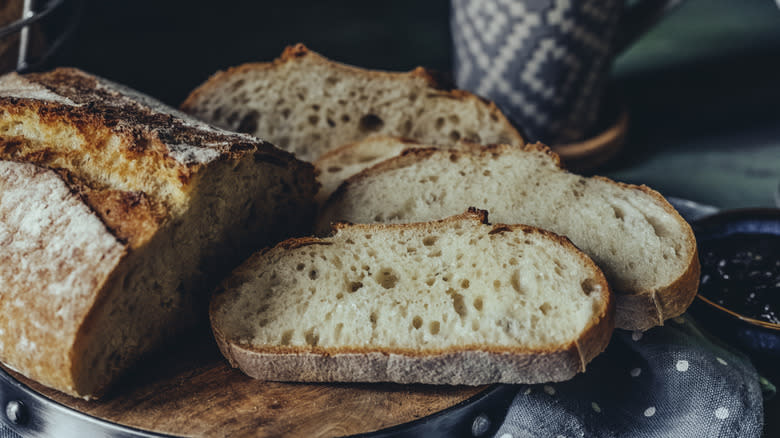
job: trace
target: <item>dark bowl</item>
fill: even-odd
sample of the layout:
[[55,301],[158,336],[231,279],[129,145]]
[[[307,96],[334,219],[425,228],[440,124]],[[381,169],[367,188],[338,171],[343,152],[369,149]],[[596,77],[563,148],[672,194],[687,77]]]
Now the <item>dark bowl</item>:
[[[699,293],[690,309],[691,314],[704,326],[713,333],[747,352],[765,356],[780,357],[780,325],[743,315],[734,310],[718,304]],[[748,209],[723,211],[692,222],[692,226],[700,248],[717,239],[736,234],[770,234],[780,236],[780,209]]]

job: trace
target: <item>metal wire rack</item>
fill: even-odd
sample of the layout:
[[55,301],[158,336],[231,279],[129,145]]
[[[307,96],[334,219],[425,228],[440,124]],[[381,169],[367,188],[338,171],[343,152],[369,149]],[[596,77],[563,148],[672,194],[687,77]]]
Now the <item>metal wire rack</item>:
[[[54,54],[58,52],[75,30],[84,7],[85,0],[51,0],[45,1],[23,0],[22,16],[16,20],[0,28],[0,40],[19,32],[18,55],[16,65],[16,72],[22,72],[33,71],[43,66]],[[32,54],[30,48],[30,28],[37,23],[42,23],[45,18],[55,13],[65,13],[64,25],[57,35],[52,37],[41,54]]]

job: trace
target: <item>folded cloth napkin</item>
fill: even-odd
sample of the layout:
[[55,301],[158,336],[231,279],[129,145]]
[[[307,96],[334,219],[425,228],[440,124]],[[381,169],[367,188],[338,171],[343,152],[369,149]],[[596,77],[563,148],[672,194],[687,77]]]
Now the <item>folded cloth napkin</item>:
[[562,437],[760,437],[763,424],[763,399],[757,371],[746,357],[727,348],[703,334],[690,317],[684,316],[643,333],[617,330],[607,350],[589,365],[587,372],[567,382],[556,384],[521,386],[495,436],[499,438]]

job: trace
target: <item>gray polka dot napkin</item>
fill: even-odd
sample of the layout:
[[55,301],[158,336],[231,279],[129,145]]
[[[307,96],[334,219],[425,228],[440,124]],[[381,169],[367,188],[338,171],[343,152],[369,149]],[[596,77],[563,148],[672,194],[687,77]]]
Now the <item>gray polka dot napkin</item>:
[[686,316],[668,321],[666,325],[642,333],[617,330],[607,350],[590,364],[586,372],[567,382],[557,384],[521,386],[496,436],[500,438],[561,437],[687,437],[760,437],[763,423],[763,400],[757,372],[746,357],[726,348],[702,334],[690,317]]

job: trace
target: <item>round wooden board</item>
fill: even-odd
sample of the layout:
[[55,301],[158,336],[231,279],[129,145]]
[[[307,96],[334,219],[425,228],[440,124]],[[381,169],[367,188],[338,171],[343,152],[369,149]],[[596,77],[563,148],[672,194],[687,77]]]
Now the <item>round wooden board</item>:
[[146,360],[140,367],[123,379],[119,385],[99,400],[89,401],[73,398],[38,384],[12,371],[7,372],[40,394],[78,411],[115,423],[158,433],[180,436],[227,437],[240,436],[290,436],[329,437],[371,432],[406,423],[444,410],[482,392],[488,387],[460,387],[383,384],[300,384],[257,381],[230,367],[219,353],[213,341],[204,341],[198,344],[176,349]]

